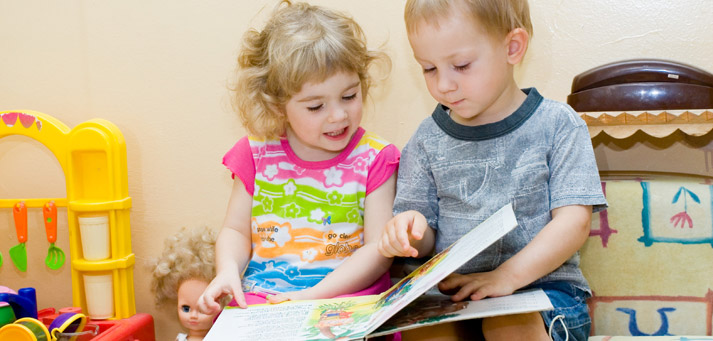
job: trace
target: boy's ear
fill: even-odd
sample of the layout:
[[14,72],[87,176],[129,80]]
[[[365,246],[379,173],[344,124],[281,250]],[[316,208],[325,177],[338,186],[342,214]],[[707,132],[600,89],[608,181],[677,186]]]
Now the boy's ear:
[[529,35],[527,31],[521,28],[516,28],[509,32],[506,38],[508,64],[515,65],[521,62],[524,57],[526,51],[528,46],[529,40]]

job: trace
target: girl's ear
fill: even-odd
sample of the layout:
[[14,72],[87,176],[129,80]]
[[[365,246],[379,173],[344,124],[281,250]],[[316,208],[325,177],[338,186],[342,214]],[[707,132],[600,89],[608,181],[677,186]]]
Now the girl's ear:
[[526,51],[528,46],[529,40],[529,35],[527,31],[521,28],[515,28],[506,36],[507,52],[507,58],[509,64],[515,65],[521,62],[524,57]]
[[284,106],[281,107],[275,104],[268,104],[268,110],[278,117],[282,117],[286,116]]

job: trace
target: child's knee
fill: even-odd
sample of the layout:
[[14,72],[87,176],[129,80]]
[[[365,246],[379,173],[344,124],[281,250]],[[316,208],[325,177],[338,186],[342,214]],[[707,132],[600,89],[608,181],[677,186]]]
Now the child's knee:
[[482,332],[486,340],[550,340],[547,334],[543,319],[539,313],[536,312],[532,313],[500,316],[485,318],[482,322]]
[[439,341],[464,340],[480,341],[484,340],[480,331],[480,320],[465,320],[463,321],[459,321],[434,325],[403,331],[402,332],[402,340],[409,341],[420,341],[418,340]]

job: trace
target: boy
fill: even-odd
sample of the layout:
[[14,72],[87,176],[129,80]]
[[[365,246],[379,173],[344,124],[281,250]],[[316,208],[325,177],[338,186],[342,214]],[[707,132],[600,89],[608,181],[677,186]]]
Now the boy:
[[477,322],[486,340],[548,340],[548,328],[556,339],[587,340],[591,323],[585,299],[591,295],[588,285],[579,268],[578,250],[588,237],[592,208],[597,212],[606,206],[586,125],[568,105],[543,98],[534,88],[522,90],[518,88],[513,75],[514,67],[523,59],[532,30],[527,0],[407,0],[405,12],[408,38],[416,60],[421,65],[428,90],[439,103],[431,117],[424,120],[402,152],[394,210],[395,216],[387,225],[379,245],[380,252],[387,257],[420,257],[445,248],[508,202],[512,202],[519,226],[439,284],[439,290],[453,295],[453,301],[508,295],[521,288],[543,288],[555,307],[555,311],[487,318]]

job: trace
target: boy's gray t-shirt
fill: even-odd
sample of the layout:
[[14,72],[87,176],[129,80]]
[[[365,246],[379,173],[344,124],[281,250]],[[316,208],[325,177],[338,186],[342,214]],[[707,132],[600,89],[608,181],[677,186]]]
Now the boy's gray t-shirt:
[[[534,88],[523,90],[528,96],[519,109],[502,121],[479,126],[463,126],[451,120],[446,107],[438,105],[432,115],[423,121],[402,152],[398,177],[394,214],[414,209],[425,215],[429,225],[436,230],[436,251],[440,252],[506,204],[512,202],[519,226],[459,269],[458,273],[467,273],[491,271],[521,250],[551,219],[551,209],[569,205],[592,205],[595,212],[602,210],[606,205],[587,127],[584,121],[566,104],[543,98]],[[555,281],[568,281],[588,292],[588,285],[579,268],[579,254],[575,255],[553,272],[534,282]]]

